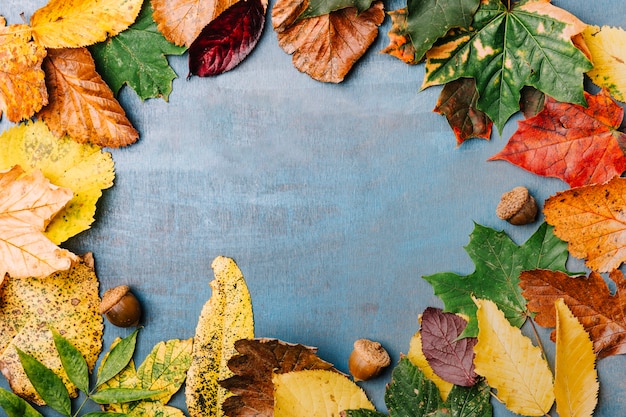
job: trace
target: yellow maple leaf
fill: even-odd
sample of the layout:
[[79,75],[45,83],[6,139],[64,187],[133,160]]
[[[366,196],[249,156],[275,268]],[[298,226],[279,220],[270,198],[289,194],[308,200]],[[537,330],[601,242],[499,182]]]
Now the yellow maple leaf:
[[47,48],[72,48],[86,46],[103,41],[109,36],[114,36],[129,27],[136,20],[144,0],[50,0],[47,5],[35,11],[31,18],[30,23],[35,41]]
[[441,398],[445,401],[447,398],[453,386],[453,384],[444,380],[438,376],[430,366],[423,352],[422,347],[421,333],[418,331],[413,336],[410,341],[410,346],[409,351],[407,354],[408,359],[424,373],[425,377],[433,382],[439,390]]
[[591,417],[597,402],[597,396],[599,389],[598,375],[595,366],[595,356],[593,346],[588,334],[567,306],[562,298],[555,301],[556,313],[556,344],[554,392],[556,397],[557,411],[560,417]]
[[22,167],[17,166],[0,174],[0,243],[0,277],[4,277],[7,272],[14,278],[44,277],[55,272],[69,269],[77,258],[74,254],[57,246],[42,234],[51,218],[63,208],[72,197],[71,190],[52,185],[39,170],[26,175]]
[[227,365],[228,360],[236,353],[235,342],[241,339],[249,339],[254,337],[254,328],[251,298],[242,273],[233,260],[219,255],[212,263],[215,279],[210,283],[212,295],[201,311],[193,342],[192,362],[187,374],[186,391],[185,389],[187,407],[190,417],[211,416],[223,416],[221,404],[229,394],[218,382],[234,375]]
[[274,386],[274,417],[318,417],[339,416],[342,411],[350,409],[362,409],[375,410],[374,406],[368,399],[363,390],[351,380],[339,373],[327,370],[303,370],[274,375],[272,379]]
[[47,226],[45,234],[53,243],[58,244],[79,233],[88,229],[93,222],[97,203],[102,194],[102,190],[112,186],[114,177],[114,164],[111,154],[94,145],[77,143],[66,136],[58,139],[51,133],[45,123],[39,121],[12,127],[0,135],[0,142],[4,143],[0,151],[0,171],[19,164],[27,173],[38,169],[55,185],[73,190],[73,197],[68,203],[52,220]]
[[542,356],[541,349],[533,345],[531,341],[521,333],[520,329],[511,325],[494,302],[489,300],[475,299],[479,331],[478,336],[478,341],[475,347],[475,369],[476,373],[485,377],[490,387],[497,389],[497,397],[503,401],[507,408],[516,413],[527,416],[545,416],[554,402],[554,396],[552,374],[548,364]]
[[622,102],[626,102],[626,32],[620,28],[605,26],[601,28],[597,26],[588,26],[583,33],[584,39],[590,53],[595,67],[586,73],[594,83],[599,86],[607,89],[614,98]]

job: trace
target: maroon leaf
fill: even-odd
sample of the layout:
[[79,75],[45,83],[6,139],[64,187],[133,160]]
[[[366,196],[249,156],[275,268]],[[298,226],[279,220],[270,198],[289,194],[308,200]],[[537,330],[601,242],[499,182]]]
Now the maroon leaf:
[[264,27],[267,2],[263,0],[241,0],[227,9],[203,29],[199,35],[189,47],[189,76],[196,75],[203,77],[208,76],[218,75],[234,68],[248,56],[254,48],[259,40]]
[[443,379],[451,383],[462,386],[473,386],[477,381],[477,375],[474,371],[473,357],[474,353],[473,349],[478,339],[472,337],[458,339],[468,323],[463,318],[452,313],[445,313],[440,309],[429,307],[424,311],[421,321],[422,350],[429,364],[435,373]]

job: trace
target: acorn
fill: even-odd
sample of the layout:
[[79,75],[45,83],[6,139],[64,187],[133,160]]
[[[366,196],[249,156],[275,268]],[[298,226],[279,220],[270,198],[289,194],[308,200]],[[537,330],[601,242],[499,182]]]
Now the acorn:
[[348,366],[350,372],[356,381],[363,381],[368,380],[378,375],[385,368],[391,364],[390,356],[381,344],[367,339],[360,339],[354,342],[354,349],[349,357]]
[[138,300],[127,285],[122,285],[107,290],[103,295],[99,310],[100,314],[104,314],[111,324],[120,327],[126,327],[137,326],[140,320],[142,313],[141,305]]
[[538,212],[538,208],[535,200],[529,192],[528,189],[522,186],[518,186],[507,192],[502,195],[501,200],[496,209],[496,214],[500,219],[505,220],[514,225],[523,225],[531,223],[535,220]]

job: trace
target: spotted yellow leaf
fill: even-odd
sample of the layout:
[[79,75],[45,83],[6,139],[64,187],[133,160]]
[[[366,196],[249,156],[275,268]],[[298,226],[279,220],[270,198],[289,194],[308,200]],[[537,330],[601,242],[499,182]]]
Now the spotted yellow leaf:
[[236,340],[254,338],[254,328],[251,298],[242,273],[233,260],[219,255],[212,263],[215,279],[211,281],[212,295],[201,311],[193,342],[192,362],[187,374],[186,391],[186,402],[190,417],[223,416],[221,404],[229,394],[218,382],[234,375],[227,367],[228,360],[237,353],[234,347]]
[[444,380],[437,375],[430,366],[422,350],[422,345],[421,334],[418,330],[413,336],[410,341],[410,347],[407,355],[408,359],[424,373],[425,377],[433,382],[439,390],[442,399],[445,401],[453,387],[453,384]]
[[607,89],[614,98],[622,102],[626,102],[626,31],[620,28],[605,26],[601,28],[597,26],[588,26],[582,34],[589,51],[591,55],[594,67],[586,73],[594,83],[599,86]]

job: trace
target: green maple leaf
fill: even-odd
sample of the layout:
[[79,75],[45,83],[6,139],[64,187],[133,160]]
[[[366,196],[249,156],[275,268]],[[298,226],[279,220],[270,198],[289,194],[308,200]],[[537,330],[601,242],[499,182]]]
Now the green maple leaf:
[[508,119],[519,110],[520,90],[526,85],[534,87],[559,101],[584,105],[583,74],[594,66],[572,42],[571,38],[582,31],[586,26],[571,14],[544,1],[530,0],[515,2],[507,8],[501,0],[487,0],[482,2],[475,15],[471,30],[461,29],[452,31],[449,35],[439,41],[427,54],[426,74],[422,88],[445,83],[463,77],[474,77],[479,94],[478,107],[494,121],[500,132]]
[[567,244],[554,235],[551,227],[544,223],[523,245],[518,246],[503,232],[476,224],[470,238],[469,244],[464,248],[477,267],[471,275],[462,276],[449,272],[435,274],[422,277],[433,286],[436,295],[440,297],[444,303],[446,311],[466,314],[471,319],[461,337],[476,336],[478,332],[476,316],[476,306],[471,297],[493,300],[503,312],[512,325],[519,327],[526,321],[526,303],[519,285],[519,276],[524,270],[545,269],[567,272],[565,265],[568,257]]
[[125,83],[135,90],[142,100],[161,97],[167,100],[172,90],[172,81],[178,76],[169,65],[166,55],[180,55],[187,49],[176,46],[167,41],[157,29],[157,25],[152,18],[152,8],[147,0],[139,16],[133,25],[123,32],[89,48],[95,61],[99,73],[116,95]]
[[357,7],[358,12],[362,12],[370,8],[372,3],[375,0],[314,0],[309,2],[307,8],[298,16],[298,20],[326,15],[334,11],[340,10],[349,7]]

